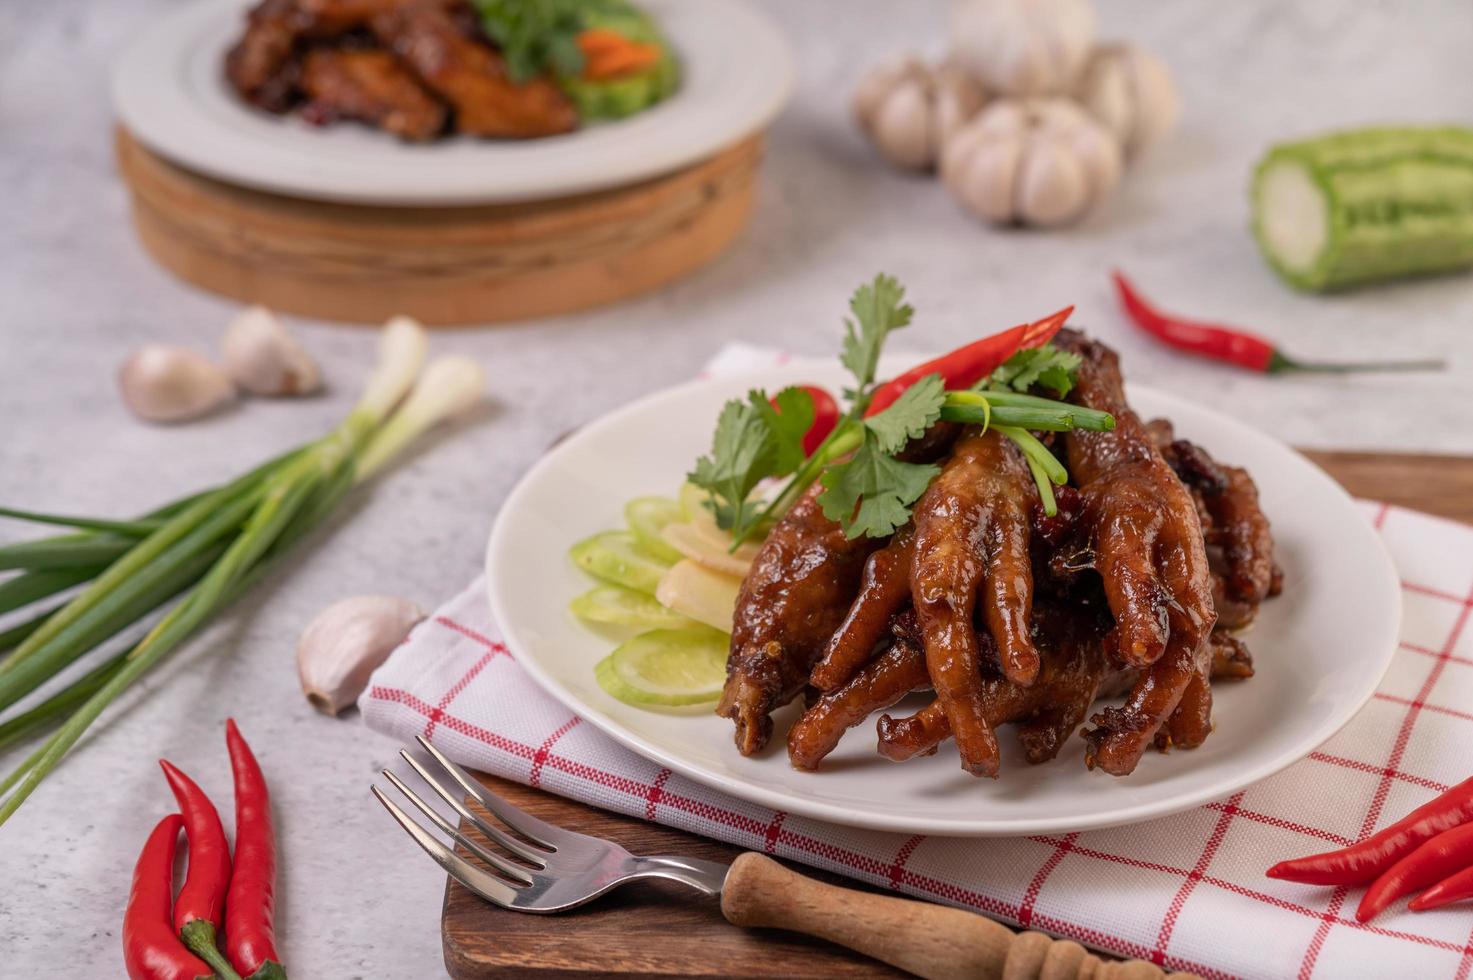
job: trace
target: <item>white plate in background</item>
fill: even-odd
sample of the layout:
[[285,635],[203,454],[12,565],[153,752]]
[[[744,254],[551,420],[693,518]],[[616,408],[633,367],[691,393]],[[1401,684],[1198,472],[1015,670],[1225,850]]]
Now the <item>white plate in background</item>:
[[254,108],[240,99],[223,77],[224,55],[243,32],[249,0],[197,0],[160,19],[127,48],[112,70],[112,94],[117,116],[135,138],[160,156],[207,176],[261,190],[313,199],[383,205],[467,205],[546,199],[630,184],[693,164],[764,128],[784,106],[792,90],[796,62],[786,39],[765,15],[738,0],[638,0],[665,32],[680,59],[681,86],[668,100],[626,119],[596,124],[569,134],[529,140],[484,140],[459,135],[424,144],[408,144],[382,131],[348,122],[318,128],[291,114],[279,116]]

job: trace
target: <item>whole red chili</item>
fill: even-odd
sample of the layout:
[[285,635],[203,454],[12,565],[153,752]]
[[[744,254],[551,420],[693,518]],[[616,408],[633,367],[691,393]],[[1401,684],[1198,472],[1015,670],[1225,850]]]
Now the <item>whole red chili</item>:
[[1445,792],[1374,835],[1341,850],[1280,862],[1266,871],[1269,877],[1309,884],[1332,885],[1358,884],[1371,881],[1433,837],[1473,820],[1473,777]]
[[1451,875],[1428,889],[1409,903],[1409,907],[1412,911],[1419,912],[1437,908],[1473,897],[1473,867],[1468,867]]
[[1397,899],[1443,880],[1455,872],[1467,869],[1473,862],[1473,824],[1464,824],[1430,839],[1379,876],[1364,895],[1356,911],[1356,919],[1361,922],[1368,922]]
[[[814,410],[814,418],[802,441],[802,446],[805,456],[811,456],[838,424],[839,416],[839,408],[837,402],[827,390],[816,385],[806,384],[797,387],[809,394]],[[775,409],[777,405],[775,397],[772,402]]]
[[175,933],[171,921],[174,864],[178,834],[184,822],[178,814],[170,814],[155,826],[138,857],[133,876],[130,894],[123,921],[122,935],[125,966],[130,980],[197,980],[214,977],[211,968],[188,950]]
[[1213,323],[1186,319],[1165,313],[1148,303],[1122,273],[1115,271],[1113,277],[1122,308],[1135,325],[1165,345],[1184,352],[1227,363],[1259,373],[1343,373],[1373,371],[1421,371],[1445,369],[1446,363],[1440,360],[1358,363],[1327,363],[1299,361],[1291,358],[1266,339],[1245,330]]
[[945,388],[949,390],[969,388],[989,375],[1019,350],[1041,346],[1049,341],[1062,327],[1073,310],[1072,306],[1035,322],[1017,326],[966,345],[911,369],[878,387],[873,393],[865,414],[867,418],[891,406],[914,383],[931,374],[940,374]]
[[235,969],[249,980],[285,980],[286,974],[274,944],[274,893],[276,869],[274,833],[269,794],[261,767],[232,719],[227,719],[226,736],[234,780],[236,840],[233,871],[226,901],[225,950]]
[[239,979],[216,947],[216,937],[222,922],[225,897],[231,874],[231,864],[228,844],[218,812],[204,792],[185,774],[166,760],[159,761],[180,808],[189,844],[189,860],[186,878],[175,903],[174,914],[175,929],[185,944],[228,980]]

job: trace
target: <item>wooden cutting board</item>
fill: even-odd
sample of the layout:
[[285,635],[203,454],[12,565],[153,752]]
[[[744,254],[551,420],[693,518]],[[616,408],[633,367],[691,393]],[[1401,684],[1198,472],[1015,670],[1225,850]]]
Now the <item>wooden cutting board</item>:
[[[680,886],[653,882],[631,885],[589,907],[562,916],[535,916],[510,912],[490,906],[452,880],[447,880],[442,919],[442,940],[447,971],[456,980],[493,977],[692,976],[731,978],[794,977],[896,977],[898,971],[824,942],[782,932],[741,930],[724,922],[716,899],[701,897]],[[1306,452],[1357,497],[1380,500],[1473,524],[1473,457]],[[548,822],[617,841],[634,853],[672,853],[729,863],[741,849],[665,827],[599,810],[485,774],[480,777],[493,791]],[[867,887],[805,866],[802,873],[849,887]]]
[[446,207],[389,207],[311,201],[239,187],[195,173],[150,152],[120,127],[115,144],[119,169],[131,195],[133,220],[143,245],[160,264],[190,283],[233,298],[300,315],[376,325],[401,312],[432,325],[484,324],[557,314],[609,303],[656,289],[693,271],[722,253],[749,221],[762,149],[762,135],[752,136],[691,167],[624,187],[550,200],[501,205]]

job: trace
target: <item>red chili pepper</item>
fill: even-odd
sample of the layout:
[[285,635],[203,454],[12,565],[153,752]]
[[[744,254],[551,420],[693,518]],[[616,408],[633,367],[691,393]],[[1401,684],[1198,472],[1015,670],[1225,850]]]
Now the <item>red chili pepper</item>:
[[236,839],[233,870],[226,901],[225,950],[235,969],[249,980],[285,980],[286,974],[275,949],[274,930],[275,844],[269,794],[263,773],[254,755],[232,719],[227,719],[226,736],[234,780]]
[[1369,882],[1436,836],[1473,820],[1473,777],[1445,792],[1369,838],[1340,850],[1282,862],[1269,869],[1267,875],[1272,878],[1319,885],[1345,885]]
[[1359,363],[1326,363],[1298,361],[1289,357],[1268,340],[1251,332],[1224,325],[1187,319],[1164,313],[1148,303],[1122,273],[1115,271],[1113,277],[1122,307],[1131,321],[1142,330],[1167,346],[1184,352],[1227,363],[1259,373],[1345,373],[1371,371],[1421,371],[1444,370],[1447,364],[1441,360]]
[[211,968],[188,950],[175,933],[171,921],[174,864],[178,834],[184,822],[178,814],[171,814],[158,823],[148,837],[135,866],[130,894],[123,921],[122,935],[125,966],[130,980],[197,980],[214,977]]
[[1437,908],[1473,897],[1473,867],[1469,867],[1455,873],[1428,889],[1409,903],[1409,907],[1412,911],[1419,912]]
[[[811,456],[838,424],[839,416],[839,407],[833,396],[822,387],[806,384],[797,387],[809,394],[814,408],[814,419],[804,436],[802,446],[805,456]],[[777,405],[775,397],[771,402],[776,409]]]
[[165,759],[159,761],[180,808],[189,844],[189,860],[186,878],[175,903],[174,914],[175,929],[185,944],[228,980],[235,975],[216,948],[216,937],[222,923],[224,901],[231,874],[230,854],[225,832],[216,808],[196,783]]
[[952,390],[969,388],[989,375],[1019,350],[1041,346],[1049,341],[1065,323],[1074,308],[1070,306],[1058,312],[1035,322],[1017,326],[974,342],[911,369],[878,387],[873,394],[864,416],[870,417],[889,407],[913,384],[930,374],[941,374],[945,389]]
[[1452,873],[1466,869],[1473,863],[1473,824],[1464,824],[1430,839],[1378,877],[1365,894],[1356,911],[1356,919],[1361,922],[1368,922],[1397,899],[1446,879]]

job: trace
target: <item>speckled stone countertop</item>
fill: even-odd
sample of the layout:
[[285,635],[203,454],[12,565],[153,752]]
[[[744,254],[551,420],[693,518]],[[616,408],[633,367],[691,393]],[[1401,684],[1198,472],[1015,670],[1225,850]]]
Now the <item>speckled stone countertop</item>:
[[[222,801],[231,799],[221,721],[233,714],[255,745],[273,782],[282,839],[281,937],[294,977],[429,977],[443,974],[437,924],[444,878],[414,850],[367,795],[367,786],[396,748],[351,717],[333,721],[316,714],[299,694],[292,660],[296,633],[327,601],[362,592],[394,592],[433,606],[477,572],[483,533],[514,480],[557,435],[652,388],[689,378],[723,341],[737,339],[825,355],[835,350],[844,298],[857,281],[882,268],[904,279],[919,311],[912,344],[937,349],[1072,301],[1080,321],[1121,349],[1132,377],[1206,401],[1297,444],[1320,447],[1473,451],[1466,398],[1473,371],[1473,279],[1453,277],[1318,299],[1290,293],[1267,271],[1246,231],[1248,171],[1268,143],[1344,124],[1473,119],[1473,87],[1463,83],[1473,42],[1473,6],[1462,0],[1400,4],[1339,0],[1174,4],[1118,0],[1102,5],[1102,31],[1148,43],[1172,65],[1183,91],[1183,125],[1130,173],[1120,193],[1079,228],[1050,234],[992,232],[959,213],[934,181],[887,172],[869,153],[847,120],[848,89],[863,66],[899,47],[939,48],[941,6],[880,0],[766,1],[799,46],[801,66],[797,98],[773,130],[753,228],[718,263],[662,294],[584,315],[436,336],[436,346],[481,357],[491,376],[495,402],[469,427],[427,448],[350,506],[332,533],[151,676],[96,726],[73,757],[0,834],[0,973],[21,978],[121,976],[118,929],[134,854],[171,799],[153,761],[167,755]],[[201,424],[166,430],[137,424],[120,409],[111,375],[126,351],[149,339],[213,347],[233,305],[184,286],[154,266],[132,236],[124,190],[112,170],[108,62],[132,34],[179,4],[165,0],[64,0],[0,6],[0,500],[61,510],[126,514],[227,475],[339,419],[373,356],[370,334],[354,328],[305,322],[299,329],[334,384],[326,396],[301,403],[251,402]],[[1130,334],[1115,310],[1105,274],[1118,264],[1166,306],[1252,325],[1304,356],[1445,354],[1453,370],[1432,378],[1339,380],[1260,379],[1177,358]]]

